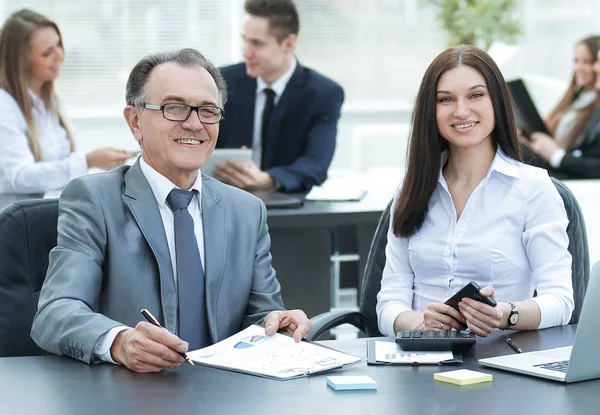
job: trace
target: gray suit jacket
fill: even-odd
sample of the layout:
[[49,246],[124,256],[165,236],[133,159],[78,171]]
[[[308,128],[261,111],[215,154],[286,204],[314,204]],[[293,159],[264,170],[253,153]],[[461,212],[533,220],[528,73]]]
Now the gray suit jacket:
[[[71,181],[62,193],[59,205],[58,244],[51,252],[48,273],[39,298],[39,307],[32,326],[32,338],[42,348],[52,353],[68,355],[88,363],[92,362],[94,347],[101,336],[117,325],[135,326],[142,319],[141,308],[148,308],[170,332],[177,333],[177,295],[166,237],[156,199],[138,163],[131,167],[123,166],[107,173],[87,176]],[[259,199],[248,193],[203,176],[202,203],[205,249],[206,304],[211,341],[217,342],[264,318],[269,311],[283,308],[278,280],[271,265],[270,240],[266,223],[266,209]]]

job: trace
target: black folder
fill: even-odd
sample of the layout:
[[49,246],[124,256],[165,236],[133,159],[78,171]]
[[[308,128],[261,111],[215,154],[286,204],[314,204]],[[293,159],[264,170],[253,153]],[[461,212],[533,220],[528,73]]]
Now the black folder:
[[538,131],[550,135],[550,134],[544,122],[539,114],[527,89],[522,79],[517,79],[507,83],[508,85],[513,102],[516,122],[525,137],[529,137],[533,132]]
[[260,198],[264,203],[267,209],[271,209],[292,208],[298,208],[302,206],[304,202],[303,196],[298,195],[294,195],[286,194],[281,192],[269,191],[252,191],[251,193]]

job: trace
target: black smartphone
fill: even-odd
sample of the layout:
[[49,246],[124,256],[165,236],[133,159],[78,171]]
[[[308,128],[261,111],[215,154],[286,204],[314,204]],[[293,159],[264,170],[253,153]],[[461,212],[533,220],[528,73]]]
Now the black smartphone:
[[480,293],[481,288],[478,284],[473,281],[471,281],[444,303],[450,306],[457,310],[459,310],[458,304],[463,298],[467,297],[494,307],[498,304],[496,302],[493,298],[482,296]]

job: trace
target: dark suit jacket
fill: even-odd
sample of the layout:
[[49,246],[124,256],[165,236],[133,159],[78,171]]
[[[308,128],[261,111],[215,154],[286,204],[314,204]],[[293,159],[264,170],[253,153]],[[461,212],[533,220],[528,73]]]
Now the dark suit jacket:
[[588,123],[585,133],[585,138],[582,144],[576,149],[567,152],[562,161],[558,170],[564,173],[571,179],[585,179],[600,178],[600,110],[597,110]]
[[[94,347],[100,337],[114,327],[121,325],[135,326],[141,319],[140,309],[148,308],[170,332],[177,333],[177,296],[169,250],[157,202],[150,186],[137,162],[131,168],[123,166],[106,173],[85,176],[70,182],[62,193],[59,204],[58,236],[57,245],[51,252],[47,276],[39,297],[39,307],[32,326],[32,338],[40,347],[54,354],[65,354],[88,363],[93,359]],[[271,264],[270,243],[266,222],[266,209],[259,199],[248,193],[203,176],[201,203],[204,228],[206,302],[209,334],[212,342],[217,342],[264,318],[269,311],[283,308],[280,295],[280,287]]]
[[[277,104],[271,117],[264,149],[261,169],[267,172],[288,192],[310,189],[314,185],[319,185],[326,179],[327,171],[334,154],[338,121],[344,97],[344,91],[338,84],[314,71],[298,64]],[[228,87],[229,99],[225,107],[225,119],[221,122],[217,148],[238,148],[242,146],[252,147],[254,115],[257,81],[246,74],[244,62],[221,68]]]

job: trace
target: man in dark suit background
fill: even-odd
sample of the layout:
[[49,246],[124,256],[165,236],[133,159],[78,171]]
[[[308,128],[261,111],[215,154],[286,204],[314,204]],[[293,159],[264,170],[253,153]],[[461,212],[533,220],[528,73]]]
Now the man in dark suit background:
[[217,148],[239,148],[245,146],[254,150],[252,163],[245,164],[231,160],[227,163],[216,167],[213,173],[216,178],[240,188],[248,190],[266,190],[275,188],[288,192],[306,190],[323,182],[334,153],[338,121],[344,97],[343,89],[339,85],[315,71],[301,65],[294,56],[300,21],[293,0],[247,0],[245,4],[246,17],[243,28],[243,50],[245,62],[220,68],[228,87],[229,99],[225,107],[225,117],[222,122]]

